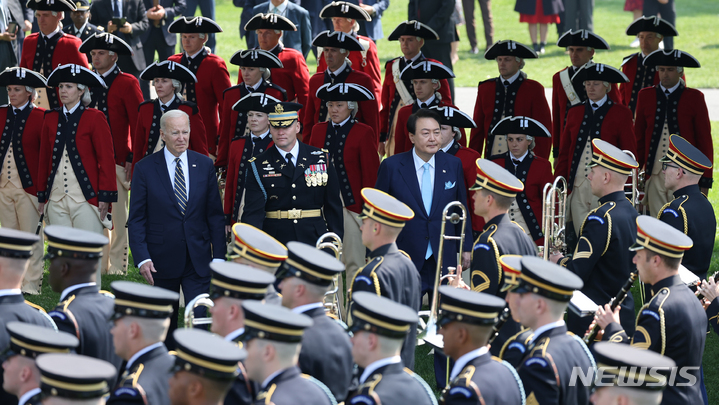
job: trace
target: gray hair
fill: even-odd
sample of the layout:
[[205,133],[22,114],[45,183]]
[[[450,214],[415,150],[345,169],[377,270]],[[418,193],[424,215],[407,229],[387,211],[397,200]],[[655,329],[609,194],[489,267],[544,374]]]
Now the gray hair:
[[[348,109],[352,110],[351,115],[353,119],[357,113],[359,109],[359,105],[358,102],[354,101],[346,101]],[[329,108],[329,101],[324,104]]]
[[519,68],[520,70],[524,68],[525,64],[525,62],[523,58],[515,57],[516,61],[520,64]]
[[205,38],[207,34],[203,33],[198,33],[198,38],[203,39]]
[[681,66],[677,66],[676,68],[678,73],[683,73],[684,69],[685,68]]
[[167,122],[169,119],[178,118],[184,117],[187,121],[188,129],[190,125],[190,118],[185,112],[181,110],[176,109],[165,112],[162,116],[160,120],[160,127],[163,132],[167,132]]
[[267,80],[269,79],[271,75],[271,71],[269,68],[261,67],[259,69],[262,74],[263,79]]
[[181,93],[182,91],[183,85],[179,80],[175,79],[171,79],[173,87],[175,90],[175,94],[178,98],[182,100],[183,98]]
[[81,100],[84,106],[88,106],[92,101],[91,93],[87,86],[83,84],[76,84],[78,89],[83,90],[84,90]]

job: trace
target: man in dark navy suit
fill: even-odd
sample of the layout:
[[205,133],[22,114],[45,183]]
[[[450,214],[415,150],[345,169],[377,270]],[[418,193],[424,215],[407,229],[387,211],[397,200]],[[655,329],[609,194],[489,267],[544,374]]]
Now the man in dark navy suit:
[[[436,269],[436,262],[439,251],[439,239],[442,213],[448,203],[458,201],[465,205],[467,200],[462,164],[460,159],[445,153],[438,153],[440,146],[440,117],[436,112],[426,109],[420,109],[409,117],[407,124],[410,139],[414,146],[410,151],[398,154],[384,160],[380,166],[376,188],[386,192],[408,205],[415,212],[415,217],[408,221],[397,240],[398,248],[408,253],[422,277],[422,297],[426,293],[432,293]],[[443,274],[447,272],[447,266],[456,266],[458,246],[456,241],[446,241],[444,245]],[[470,263],[471,235],[471,225],[467,219],[465,238],[462,255],[462,268],[468,268]],[[448,224],[445,235],[458,235],[461,231],[459,225]]]
[[[283,34],[282,41],[284,47],[295,49],[300,52],[306,59],[312,45],[312,26],[310,20],[310,15],[308,11],[302,7],[287,0],[274,0],[270,1],[266,1],[255,6],[252,11],[253,15],[262,14],[277,14],[290,20],[297,28],[295,31],[288,31]],[[247,44],[249,49],[258,47],[258,42],[257,35],[251,33],[247,35]]]
[[[137,77],[146,67],[145,55],[143,51],[143,34],[148,30],[150,26],[144,2],[140,0],[94,0],[90,7],[90,22],[98,27],[103,26],[107,32],[118,36],[131,46],[133,54],[129,56],[124,55],[118,59],[118,65],[122,71]],[[125,19],[125,24],[121,26],[113,25],[112,20],[117,18]]]
[[[149,22],[149,28],[140,36],[146,63],[149,66],[155,59],[155,52],[159,61],[164,61],[174,54],[177,41],[177,34],[169,33],[167,27],[174,21],[175,17],[182,15],[186,8],[186,0],[159,0],[157,5],[154,5],[155,0],[144,0],[147,15]],[[141,87],[145,100],[151,99],[150,94],[149,81],[141,81]]]
[[[128,224],[131,248],[136,265],[148,283],[178,292],[182,286],[186,303],[201,293],[209,292],[211,261],[224,261],[226,250],[224,228],[224,217],[213,164],[209,158],[193,151],[188,151],[190,133],[189,116],[180,110],[172,110],[165,113],[161,119],[161,137],[165,144],[163,151],[150,155],[135,166]],[[172,316],[168,338],[177,325],[177,317]],[[174,313],[177,313],[179,302],[174,302]],[[202,310],[196,310],[196,316],[202,316]],[[167,340],[168,349],[175,343]]]

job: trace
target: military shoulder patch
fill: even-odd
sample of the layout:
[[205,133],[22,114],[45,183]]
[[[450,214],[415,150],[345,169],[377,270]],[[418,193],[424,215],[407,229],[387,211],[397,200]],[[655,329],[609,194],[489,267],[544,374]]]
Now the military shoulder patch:
[[666,208],[668,209],[663,210],[662,214],[667,214],[672,215],[676,218],[680,217],[679,216],[679,213],[675,210],[671,208]]
[[601,223],[599,224],[605,224],[605,220],[602,218],[596,215],[591,215],[587,217],[587,222],[593,220],[595,220]]
[[548,363],[545,359],[537,357],[534,357],[530,358],[524,362],[524,366],[528,367],[531,366],[536,365],[542,367],[547,367]]

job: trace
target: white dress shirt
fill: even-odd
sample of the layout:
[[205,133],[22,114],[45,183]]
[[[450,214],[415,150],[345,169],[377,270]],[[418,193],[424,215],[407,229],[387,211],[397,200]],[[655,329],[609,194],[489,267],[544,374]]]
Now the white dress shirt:
[[243,334],[245,330],[245,328],[243,327],[231,332],[226,336],[224,338],[225,341],[232,341],[237,337]]
[[66,114],[68,113],[73,114],[77,109],[80,105],[82,101],[81,100],[75,104],[72,108],[68,110],[67,107],[67,105],[63,105],[63,113]]
[[292,312],[296,313],[301,314],[307,311],[317,308],[322,308],[324,303],[318,302],[317,303],[313,303],[299,306],[292,309]]
[[[595,111],[603,106],[606,102],[608,98],[608,97],[606,94],[603,98],[598,101],[595,101],[589,100],[590,106],[592,107],[593,111]],[[595,104],[598,106],[596,108],[592,105]]]
[[20,110],[19,112],[23,111],[30,103],[30,101],[27,101],[26,103],[19,107],[16,107],[10,106],[14,114],[14,110],[16,109]]
[[[164,151],[164,156],[165,158],[169,176],[173,190],[174,190],[174,182],[176,167],[175,157],[165,146]],[[184,151],[179,157],[184,176],[186,188],[186,194],[189,200],[190,192],[190,184],[187,151]]]
[[510,85],[519,77],[521,70],[518,70],[513,76],[508,79],[501,78],[502,82],[503,83],[505,82],[503,81],[508,81]]
[[455,363],[452,369],[449,380],[452,381],[456,378],[468,362],[488,352],[489,350],[488,346],[484,346],[480,348],[469,352],[461,356]]
[[425,163],[429,163],[430,171],[430,183],[432,187],[432,190],[434,190],[435,168],[435,156],[433,155],[428,162],[424,162],[417,154],[415,149],[413,146],[412,150],[412,154],[417,176],[419,188],[421,192],[422,180],[424,170],[423,166]]
[[29,399],[38,394],[41,392],[41,388],[35,388],[23,394],[19,399],[18,404],[19,405],[25,405],[25,404]]
[[45,37],[49,39],[51,38],[59,32],[61,31],[61,29],[59,25],[58,26],[55,30],[50,33],[46,35],[41,32],[41,37]]
[[393,356],[376,361],[367,366],[361,376],[360,375],[359,383],[362,384],[371,376],[374,371],[382,367],[393,364],[401,363],[401,356]]
[[453,139],[452,141],[448,143],[445,147],[440,148],[443,152],[447,153],[453,145],[455,142]]
[[336,76],[343,72],[347,65],[347,61],[343,62],[343,63],[337,70],[333,71],[330,70],[329,73],[331,73],[335,75]]
[[[286,0],[281,3],[277,8],[278,9],[277,14],[282,15],[284,16],[286,10],[288,6],[288,0]],[[275,7],[272,3],[272,1],[269,1],[268,8],[268,12],[272,14]]]
[[[177,96],[173,93],[172,97],[167,103],[163,103],[162,100],[159,100],[161,109],[164,107],[165,109],[169,109],[169,107],[174,101],[176,97]],[[173,175],[174,177],[174,172]]]
[[0,290],[0,297],[2,297],[12,295],[17,295],[21,294],[21,289],[2,289],[4,290]]
[[263,389],[278,375],[285,371],[287,369],[281,369],[271,374],[262,382],[261,389]]
[[678,88],[681,83],[681,79],[677,84],[672,87],[668,89],[663,86],[664,85],[659,84],[660,87],[662,92],[666,94],[667,89],[669,92],[669,94],[671,94]]
[[117,63],[114,63],[112,67],[102,74],[102,77],[105,78],[111,74],[113,72],[117,65]]
[[261,139],[259,140],[264,140],[270,133],[269,128],[268,130],[264,132],[265,133],[258,135],[253,134],[255,133],[251,133],[251,138],[254,144],[258,139],[257,138]]
[[296,167],[297,165],[297,161],[299,150],[299,141],[295,141],[295,144],[292,149],[288,152],[285,151],[281,149],[275,143],[275,146],[285,162],[287,161],[286,157],[287,153],[291,153],[292,155],[292,161],[294,166]]
[[351,113],[346,119],[339,123],[334,123],[333,120],[330,124],[331,126],[335,126],[338,125],[341,127],[343,127],[352,117]]
[[[511,151],[509,152],[510,156],[511,159],[515,159],[520,161],[520,164],[528,154],[529,152],[529,150],[527,150],[522,156],[518,158],[514,156],[511,152]],[[516,164],[512,161],[516,168],[517,164]]]
[[432,93],[432,94],[427,100],[423,101],[417,100],[417,105],[419,106],[423,103],[427,105],[427,108],[429,108],[435,99],[436,98],[435,93]]

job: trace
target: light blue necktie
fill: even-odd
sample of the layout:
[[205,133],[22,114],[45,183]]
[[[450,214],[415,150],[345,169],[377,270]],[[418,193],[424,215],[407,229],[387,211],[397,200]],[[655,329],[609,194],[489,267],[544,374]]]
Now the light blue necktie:
[[277,14],[279,14],[279,10],[278,7],[274,7],[272,10],[272,13]]
[[[424,163],[423,167],[424,171],[422,177],[421,191],[423,203],[428,216],[430,212],[431,208],[432,200],[432,192],[430,172],[430,167],[429,163]],[[427,252],[426,250],[425,260],[432,256],[432,250],[431,245],[428,241]]]

